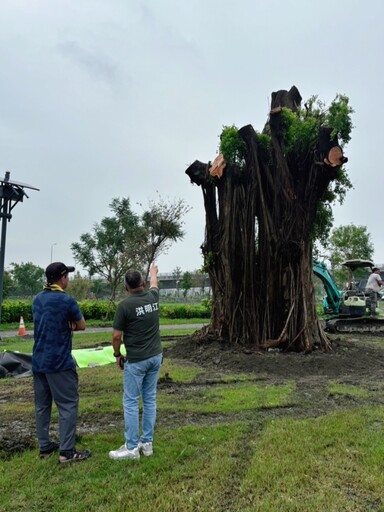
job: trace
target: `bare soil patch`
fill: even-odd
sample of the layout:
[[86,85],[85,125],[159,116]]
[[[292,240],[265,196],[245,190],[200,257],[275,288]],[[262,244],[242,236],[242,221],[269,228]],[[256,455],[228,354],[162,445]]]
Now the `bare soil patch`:
[[372,338],[356,335],[352,337],[334,337],[332,341],[332,351],[328,352],[315,351],[310,353],[278,352],[259,352],[239,346],[232,346],[214,341],[210,343],[197,343],[193,337],[180,338],[177,342],[165,350],[165,357],[180,359],[194,362],[214,373],[220,370],[229,371],[233,373],[253,373],[257,375],[267,376],[270,382],[279,382],[283,379],[298,380],[310,377],[311,380],[324,377],[330,379],[335,378],[339,379],[348,377],[360,384],[362,380],[366,378],[376,380],[382,378],[384,369],[384,343],[380,344],[380,337]]

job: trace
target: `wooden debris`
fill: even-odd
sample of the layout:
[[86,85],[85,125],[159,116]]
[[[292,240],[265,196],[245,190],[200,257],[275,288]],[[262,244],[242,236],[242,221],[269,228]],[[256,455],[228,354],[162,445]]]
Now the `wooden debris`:
[[209,170],[210,175],[212,176],[216,176],[219,178],[221,178],[223,174],[223,171],[226,165],[226,162],[222,154],[219,154],[215,159],[212,164]]

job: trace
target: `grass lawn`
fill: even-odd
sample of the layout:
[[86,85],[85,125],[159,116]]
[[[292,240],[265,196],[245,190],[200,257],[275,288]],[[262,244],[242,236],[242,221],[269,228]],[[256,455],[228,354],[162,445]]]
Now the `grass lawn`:
[[[295,511],[333,512],[384,511],[384,426],[383,387],[380,380],[357,384],[321,375],[323,399],[328,401],[339,399],[342,406],[323,412],[299,391],[301,381],[288,375],[275,377],[218,369],[209,371],[196,362],[166,357],[161,372],[158,395],[158,421],[155,435],[154,456],[134,461],[112,461],[107,452],[123,444],[122,389],[122,373],[113,365],[79,370],[80,391],[79,437],[77,447],[93,450],[92,459],[60,467],[56,456],[39,461],[36,442],[19,452],[1,451],[0,468],[1,490],[0,511],[41,512],[121,512],[125,511],[204,512],[286,512]],[[4,433],[11,423],[13,428],[6,435],[34,438],[32,379],[28,378],[0,379],[0,431]],[[103,334],[79,334],[74,337],[74,348],[99,345],[106,338]],[[12,351],[21,342],[9,338],[4,342]],[[379,353],[384,355],[384,343],[372,341]],[[57,413],[54,409],[52,426],[57,428]],[[278,360],[276,355],[271,355],[271,360]]]

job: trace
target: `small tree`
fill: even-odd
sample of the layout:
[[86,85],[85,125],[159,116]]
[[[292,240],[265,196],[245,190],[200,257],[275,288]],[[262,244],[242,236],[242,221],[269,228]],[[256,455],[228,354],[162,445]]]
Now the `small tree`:
[[374,247],[366,226],[358,226],[351,224],[343,226],[340,226],[332,230],[330,238],[329,249],[330,259],[332,268],[346,260],[355,259],[362,259],[369,260],[373,257]]
[[178,266],[174,268],[172,272],[172,276],[175,280],[176,281],[181,279],[182,273],[182,269]]
[[25,295],[32,296],[39,292],[42,288],[44,283],[44,269],[30,262],[24,263],[22,262],[21,264],[11,263],[12,270],[10,272],[15,284],[17,293],[21,295]]
[[10,271],[5,270],[4,272],[3,279],[3,297],[4,299],[8,297],[9,296],[14,285]]
[[181,200],[173,204],[167,204],[162,201],[158,204],[150,203],[149,210],[143,213],[142,217],[133,212],[129,198],[118,199],[114,198],[110,205],[113,215],[102,219],[100,224],[95,224],[92,233],[81,234],[80,241],[71,245],[75,260],[88,270],[90,276],[98,275],[104,277],[111,286],[111,300],[115,299],[117,289],[127,269],[135,268],[147,274],[151,263],[162,253],[166,251],[171,243],[182,238],[184,234],[181,229],[182,222],[181,217],[188,209]]
[[91,284],[91,286],[90,293],[96,298],[104,298],[110,296],[110,286],[108,282],[104,279],[98,278],[94,278],[90,280]]
[[173,277],[175,281],[176,291],[177,296],[179,296],[179,291],[181,278],[182,274],[182,269],[178,266],[174,268],[174,269],[172,272],[172,277]]
[[139,266],[140,256],[139,252],[140,246],[139,242],[141,233],[139,226],[139,218],[131,209],[129,198],[119,199],[115,197],[109,205],[114,216],[104,217],[99,224],[94,224],[93,233],[85,233],[80,236],[80,241],[71,245],[75,260],[88,270],[90,276],[99,275],[105,278],[111,284],[111,301],[115,298],[117,288],[123,277],[126,270],[130,267]]
[[[332,230],[328,246],[329,258],[336,280],[339,282],[352,281],[352,276],[348,268],[341,267],[341,263],[347,260],[359,259],[364,260],[371,260],[373,256],[374,247],[366,226],[358,226],[350,224],[344,226],[340,226]],[[363,277],[364,271],[362,271],[360,277]],[[355,276],[359,276],[358,270]]]
[[67,290],[69,294],[73,296],[77,300],[79,301],[87,299],[91,288],[92,287],[92,283],[90,279],[86,277],[81,276],[80,272],[77,271],[73,279],[70,280]]
[[152,262],[156,260],[160,254],[166,254],[172,243],[182,239],[184,235],[182,228],[183,223],[183,218],[191,209],[183,200],[179,199],[168,203],[160,198],[158,203],[150,201],[148,210],[144,211],[141,220],[141,224],[145,240],[145,244],[142,249],[147,265],[146,277],[148,276],[149,268]]
[[192,277],[191,273],[187,271],[183,274],[181,282],[181,287],[183,291],[183,294],[184,298],[186,297],[189,290],[191,289],[192,285]]

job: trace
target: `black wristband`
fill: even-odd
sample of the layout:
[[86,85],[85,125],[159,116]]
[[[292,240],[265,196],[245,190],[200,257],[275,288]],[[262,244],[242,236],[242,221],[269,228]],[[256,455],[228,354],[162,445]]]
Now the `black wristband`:
[[115,358],[123,356],[122,355],[120,351],[118,354],[113,353],[115,354],[113,354]]

